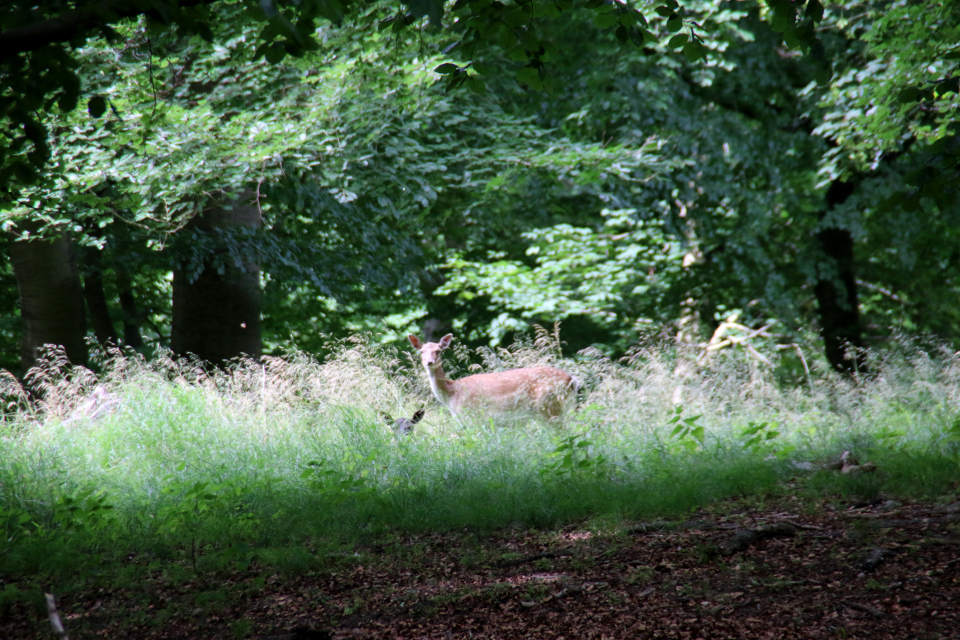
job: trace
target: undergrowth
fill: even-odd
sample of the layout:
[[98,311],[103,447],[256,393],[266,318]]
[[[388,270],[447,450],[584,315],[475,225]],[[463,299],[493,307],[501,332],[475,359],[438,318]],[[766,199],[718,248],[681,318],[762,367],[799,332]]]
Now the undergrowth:
[[[27,381],[32,397],[10,375],[2,378],[6,402],[0,436],[0,600],[41,584],[121,579],[128,559],[160,571],[174,562],[195,574],[262,563],[286,572],[307,571],[335,561],[354,545],[394,533],[468,529],[479,534],[506,526],[549,527],[587,519],[617,521],[681,515],[718,499],[796,493],[808,495],[934,497],[955,493],[960,474],[960,359],[949,351],[931,356],[905,346],[868,360],[870,374],[851,381],[815,368],[790,385],[778,381],[777,361],[767,364],[737,352],[719,353],[696,365],[685,354],[652,345],[617,363],[587,352],[574,360],[561,360],[555,337],[542,333],[536,342],[481,354],[484,371],[545,364],[561,366],[589,384],[579,408],[562,425],[508,424],[483,416],[455,420],[435,403],[413,354],[354,340],[343,343],[324,364],[302,353],[239,363],[224,373],[166,357],[150,361],[113,351],[101,354],[97,374],[68,366],[61,353],[49,352]],[[426,406],[426,416],[407,436],[395,433],[382,414],[405,417]],[[473,373],[468,352],[457,348],[446,359],[452,378]],[[845,451],[863,467],[845,475],[830,466]]]

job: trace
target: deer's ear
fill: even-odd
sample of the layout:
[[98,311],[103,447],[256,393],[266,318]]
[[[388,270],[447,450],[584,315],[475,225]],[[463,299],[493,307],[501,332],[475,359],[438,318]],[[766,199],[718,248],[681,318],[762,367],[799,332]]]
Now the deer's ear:
[[425,408],[422,408],[416,412],[413,416],[411,422],[412,424],[416,424],[421,420],[425,413]]
[[446,349],[450,344],[454,338],[453,334],[448,334],[440,340],[439,344],[442,349]]
[[418,337],[409,333],[408,339],[412,346],[418,350],[422,349],[422,344]]

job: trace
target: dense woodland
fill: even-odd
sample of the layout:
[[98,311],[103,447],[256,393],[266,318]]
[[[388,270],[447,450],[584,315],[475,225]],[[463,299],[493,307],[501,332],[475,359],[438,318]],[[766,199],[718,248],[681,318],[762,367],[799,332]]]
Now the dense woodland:
[[454,331],[465,343],[498,345],[559,320],[570,353],[590,347],[616,357],[650,334],[703,344],[713,335],[746,339],[759,356],[782,349],[787,369],[796,344],[844,373],[859,369],[853,348],[879,346],[897,334],[930,336],[960,346],[960,220],[957,125],[960,6],[943,0],[830,2],[675,0],[639,4],[463,1],[409,3],[147,2],[135,8],[54,1],[0,9],[0,163],[0,213],[4,225],[0,296],[0,367],[19,373],[31,366],[42,343],[61,344],[75,363],[87,363],[90,341],[118,344],[150,355],[164,348],[216,362],[299,349],[323,355],[327,340],[362,332],[388,343],[425,330],[428,338]]
[[[0,637],[245,638],[653,637],[942,638],[956,634],[960,593],[960,168],[960,3],[950,0],[585,0],[401,0],[49,0],[0,3],[0,614]],[[545,420],[515,412],[525,399]],[[548,377],[563,387],[535,398]]]

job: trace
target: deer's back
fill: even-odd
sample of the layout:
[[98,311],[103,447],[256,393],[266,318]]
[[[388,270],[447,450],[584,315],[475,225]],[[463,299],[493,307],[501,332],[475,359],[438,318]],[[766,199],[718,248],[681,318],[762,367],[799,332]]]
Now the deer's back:
[[453,392],[451,407],[454,411],[471,408],[484,408],[497,411],[528,411],[540,413],[549,420],[560,415],[568,399],[578,386],[578,380],[564,371],[551,367],[534,367],[473,375],[452,382]]

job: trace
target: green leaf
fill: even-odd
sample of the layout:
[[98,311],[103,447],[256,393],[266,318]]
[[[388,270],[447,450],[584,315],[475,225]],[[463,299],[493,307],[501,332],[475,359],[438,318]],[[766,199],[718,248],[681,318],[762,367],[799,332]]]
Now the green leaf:
[[265,52],[265,59],[271,64],[276,64],[282,61],[286,55],[286,50],[280,43],[273,43]]
[[97,95],[92,97],[88,102],[88,113],[95,118],[100,118],[106,110],[107,104],[105,99],[101,96]]
[[921,90],[917,87],[908,87],[908,88],[901,90],[897,96],[897,101],[901,103],[909,103],[919,101],[921,98]]
[[831,66],[826,65],[819,65],[815,71],[814,76],[819,86],[825,86],[829,84],[833,75]]
[[451,63],[443,63],[434,69],[434,72],[443,75],[453,74],[458,72],[462,69],[458,65]]
[[444,11],[444,5],[443,0],[404,0],[404,3],[415,17],[420,18],[425,16],[429,17],[431,25],[439,26],[442,22]]
[[595,14],[593,18],[594,23],[598,28],[605,29],[609,28],[618,23],[618,15],[614,12],[603,13]]
[[516,32],[518,39],[526,50],[529,52],[539,52],[542,46],[540,41],[534,32],[526,29],[521,29]]
[[815,23],[819,23],[822,21],[824,14],[824,8],[820,1],[821,0],[809,0],[806,10],[806,15],[812,19]]
[[344,5],[338,0],[319,0],[316,4],[317,12],[322,16],[335,23],[342,21],[346,13]]
[[531,88],[538,91],[543,90],[543,84],[538,69],[531,67],[524,67],[517,72],[517,80],[522,83],[527,85]]
[[487,94],[487,89],[486,84],[481,79],[476,76],[468,76],[465,83],[468,89],[480,95]]
[[667,25],[668,30],[672,33],[675,33],[683,28],[683,21],[680,17],[675,15],[668,20]]
[[787,28],[783,33],[783,39],[788,48],[795,49],[800,49],[804,45],[803,41],[799,38],[795,29]]
[[684,44],[683,51],[685,57],[690,64],[706,58],[708,50],[702,43],[694,40]]
[[789,16],[783,13],[774,13],[773,19],[771,21],[771,28],[776,32],[782,33],[789,29],[793,24],[792,16]]
[[485,63],[475,60],[471,65],[473,69],[477,73],[481,75],[489,75],[492,71],[491,67]]
[[59,95],[57,104],[60,110],[64,112],[73,111],[77,105],[79,97],[79,94],[69,89],[66,89]]
[[690,37],[686,34],[682,33],[674,36],[668,41],[668,47],[674,49],[680,48],[686,44]]
[[948,93],[960,93],[960,76],[956,76],[942,80],[936,84],[936,93],[940,96],[946,95]]
[[560,8],[551,2],[547,2],[538,7],[538,15],[550,18],[559,18],[561,14]]
[[504,50],[508,50],[514,47],[517,41],[517,37],[512,28],[505,24],[501,28],[498,41],[499,46]]

